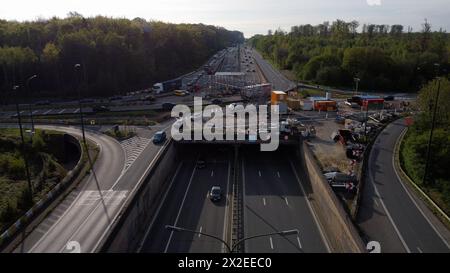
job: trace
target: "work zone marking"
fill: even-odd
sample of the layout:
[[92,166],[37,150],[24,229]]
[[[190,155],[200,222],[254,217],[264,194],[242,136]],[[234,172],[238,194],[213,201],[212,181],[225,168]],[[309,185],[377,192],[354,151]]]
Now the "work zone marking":
[[51,112],[53,109],[51,109],[46,111],[42,114],[45,115]]
[[284,197],[284,199],[286,203],[287,206],[289,206],[288,200],[287,197]]
[[90,206],[95,205],[97,201],[102,200],[103,200],[106,205],[112,205],[110,204],[120,203],[126,196],[128,192],[129,191],[122,191],[106,190],[102,191],[90,190],[89,191],[85,191],[81,193],[80,199],[78,201],[75,205],[78,206]]
[[63,109],[59,111],[58,114],[62,114],[65,110],[66,109]]
[[280,178],[280,174],[278,170],[277,173],[278,178]]
[[211,177],[215,176],[214,175],[214,170],[212,170],[211,173]]
[[266,206],[266,201],[264,197],[263,200],[263,205]]
[[259,177],[261,177],[261,173],[259,169],[258,172]]
[[270,245],[271,249],[274,249],[272,238],[271,236],[269,237]]
[[299,236],[297,236],[297,241],[300,249],[302,249],[301,241],[300,240]]
[[199,239],[201,237],[202,227],[202,225],[199,230],[200,233],[198,235]]

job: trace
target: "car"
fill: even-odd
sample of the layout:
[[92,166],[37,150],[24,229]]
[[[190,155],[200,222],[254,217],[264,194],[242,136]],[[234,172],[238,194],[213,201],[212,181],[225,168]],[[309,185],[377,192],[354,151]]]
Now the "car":
[[200,157],[197,161],[197,167],[198,169],[202,169],[206,167],[206,160],[202,157]]
[[389,96],[385,96],[384,99],[386,101],[391,101],[395,100],[395,97],[392,95],[387,95]]
[[108,112],[111,110],[105,106],[95,106],[92,108],[94,112]]
[[164,142],[166,139],[166,133],[163,131],[159,131],[157,132],[156,132],[154,136],[152,141],[153,141],[154,144],[156,144]]
[[256,70],[254,69],[252,69],[252,72],[256,72]]
[[216,201],[220,201],[222,193],[221,190],[220,186],[213,186],[211,189],[209,196],[210,196],[211,201],[216,202]]
[[166,102],[167,103],[163,103],[161,107],[162,107],[162,110],[167,111],[171,111],[175,105],[174,103]]

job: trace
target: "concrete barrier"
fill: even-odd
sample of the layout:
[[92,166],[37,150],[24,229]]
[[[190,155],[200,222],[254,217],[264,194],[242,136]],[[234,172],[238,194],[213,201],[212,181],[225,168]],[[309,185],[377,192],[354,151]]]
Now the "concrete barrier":
[[366,252],[364,244],[348,214],[344,210],[343,206],[334,193],[323,175],[310,149],[305,142],[299,146],[299,162],[296,167],[298,172],[304,171],[301,179],[311,204],[318,221],[325,234],[329,247],[332,252],[343,253],[357,253]]
[[112,226],[96,250],[98,252],[136,252],[142,239],[145,235],[146,229],[151,221],[160,202],[160,199],[170,183],[171,176],[175,170],[177,163],[177,158],[176,143],[171,140],[166,144],[162,151],[157,156],[157,158],[144,175],[144,179],[138,182],[136,189],[130,195],[119,213]]

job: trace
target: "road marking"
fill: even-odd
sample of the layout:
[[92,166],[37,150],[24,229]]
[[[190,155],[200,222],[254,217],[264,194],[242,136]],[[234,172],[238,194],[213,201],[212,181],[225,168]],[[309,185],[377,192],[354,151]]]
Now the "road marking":
[[53,109],[49,109],[51,110],[47,110],[47,111],[42,114],[45,115],[51,112]]
[[[189,182],[186,190],[180,207],[176,218],[174,224],[174,226],[176,226],[178,222],[179,218],[181,214],[182,209],[187,196],[187,194],[189,191],[190,186],[194,176],[196,168],[196,166],[194,166]],[[172,229],[167,243],[165,248],[164,253],[167,253],[167,251],[171,242],[171,240],[173,236],[174,231]]]
[[278,178],[280,178],[280,174],[278,170],[277,173]]
[[300,186],[301,190],[306,197],[305,199],[308,206],[310,212],[313,217],[322,239],[327,250],[327,252],[331,253],[331,249],[328,242],[327,237],[326,237],[322,227],[317,218],[317,216],[313,210],[305,190],[299,177],[292,161],[293,160],[289,160],[291,167],[298,182]]
[[57,113],[60,114],[64,112],[66,110],[64,109],[61,110]]
[[[231,171],[231,166],[229,158],[227,162],[228,166],[228,170],[227,183],[225,191],[226,195],[225,194],[226,199],[225,208],[224,219],[224,223],[228,223],[228,219],[229,215],[228,215],[230,212],[226,210],[229,208],[229,194],[228,196],[229,190],[230,177]],[[226,224],[225,224],[223,232],[223,240],[226,241],[227,237],[227,229]],[[222,252],[226,252],[226,248],[225,244],[222,244]],[[230,234],[231,234],[233,226],[234,225],[230,224]],[[230,238],[231,240],[231,235]]]
[[[198,232],[202,232],[202,225],[199,230],[200,231]],[[201,234],[199,233],[198,236],[200,239],[201,235]]]
[[214,176],[214,171],[212,169],[211,173],[211,177]]
[[377,207],[379,207],[379,203],[378,203],[377,199],[374,199],[374,201]]
[[421,247],[417,247],[417,251],[418,249],[419,253],[423,253],[423,251],[419,248]]
[[297,241],[300,249],[302,249],[301,241],[300,240],[299,236],[297,236]]
[[287,197],[284,197],[285,201],[287,206],[289,206],[288,200]]
[[156,219],[159,215],[160,211],[162,207],[165,202],[167,196],[172,187],[173,183],[179,172],[183,164],[181,161],[177,168],[174,175],[171,180],[168,188],[165,193],[153,218],[145,233],[144,237],[137,251],[139,254],[145,242],[146,241],[151,229],[153,226]]
[[261,177],[261,172],[258,170],[259,177]]
[[265,198],[263,198],[263,202],[264,206],[266,206],[266,202]]
[[269,237],[270,245],[271,249],[274,249],[273,244],[272,237],[271,236]]
[[77,113],[79,110],[79,108],[78,108],[74,110],[73,113]]
[[33,115],[40,111],[41,110],[36,110],[32,111],[32,113]]
[[[450,245],[448,243],[436,228],[431,222],[420,207],[419,206],[412,196],[409,191],[403,183],[395,167],[394,161],[395,159],[395,152],[393,152],[392,161],[392,166],[397,177],[397,179],[400,184],[407,194],[410,199],[422,215],[427,222],[432,228],[445,245],[450,249]],[[398,138],[397,141],[398,143]]]

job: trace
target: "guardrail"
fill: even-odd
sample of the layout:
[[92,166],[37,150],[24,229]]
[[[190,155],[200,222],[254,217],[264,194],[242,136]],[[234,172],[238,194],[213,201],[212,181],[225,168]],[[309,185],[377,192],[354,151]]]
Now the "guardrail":
[[55,199],[76,179],[82,170],[84,166],[84,160],[85,153],[84,149],[82,149],[78,139],[68,134],[64,135],[65,140],[72,143],[76,145],[80,152],[80,157],[78,162],[74,169],[68,172],[66,176],[55,186],[46,194],[45,198],[40,200],[21,217],[5,231],[0,235],[0,249],[3,251],[8,249],[8,244],[10,244],[20,232],[27,228],[30,223],[35,219],[52,204]]

